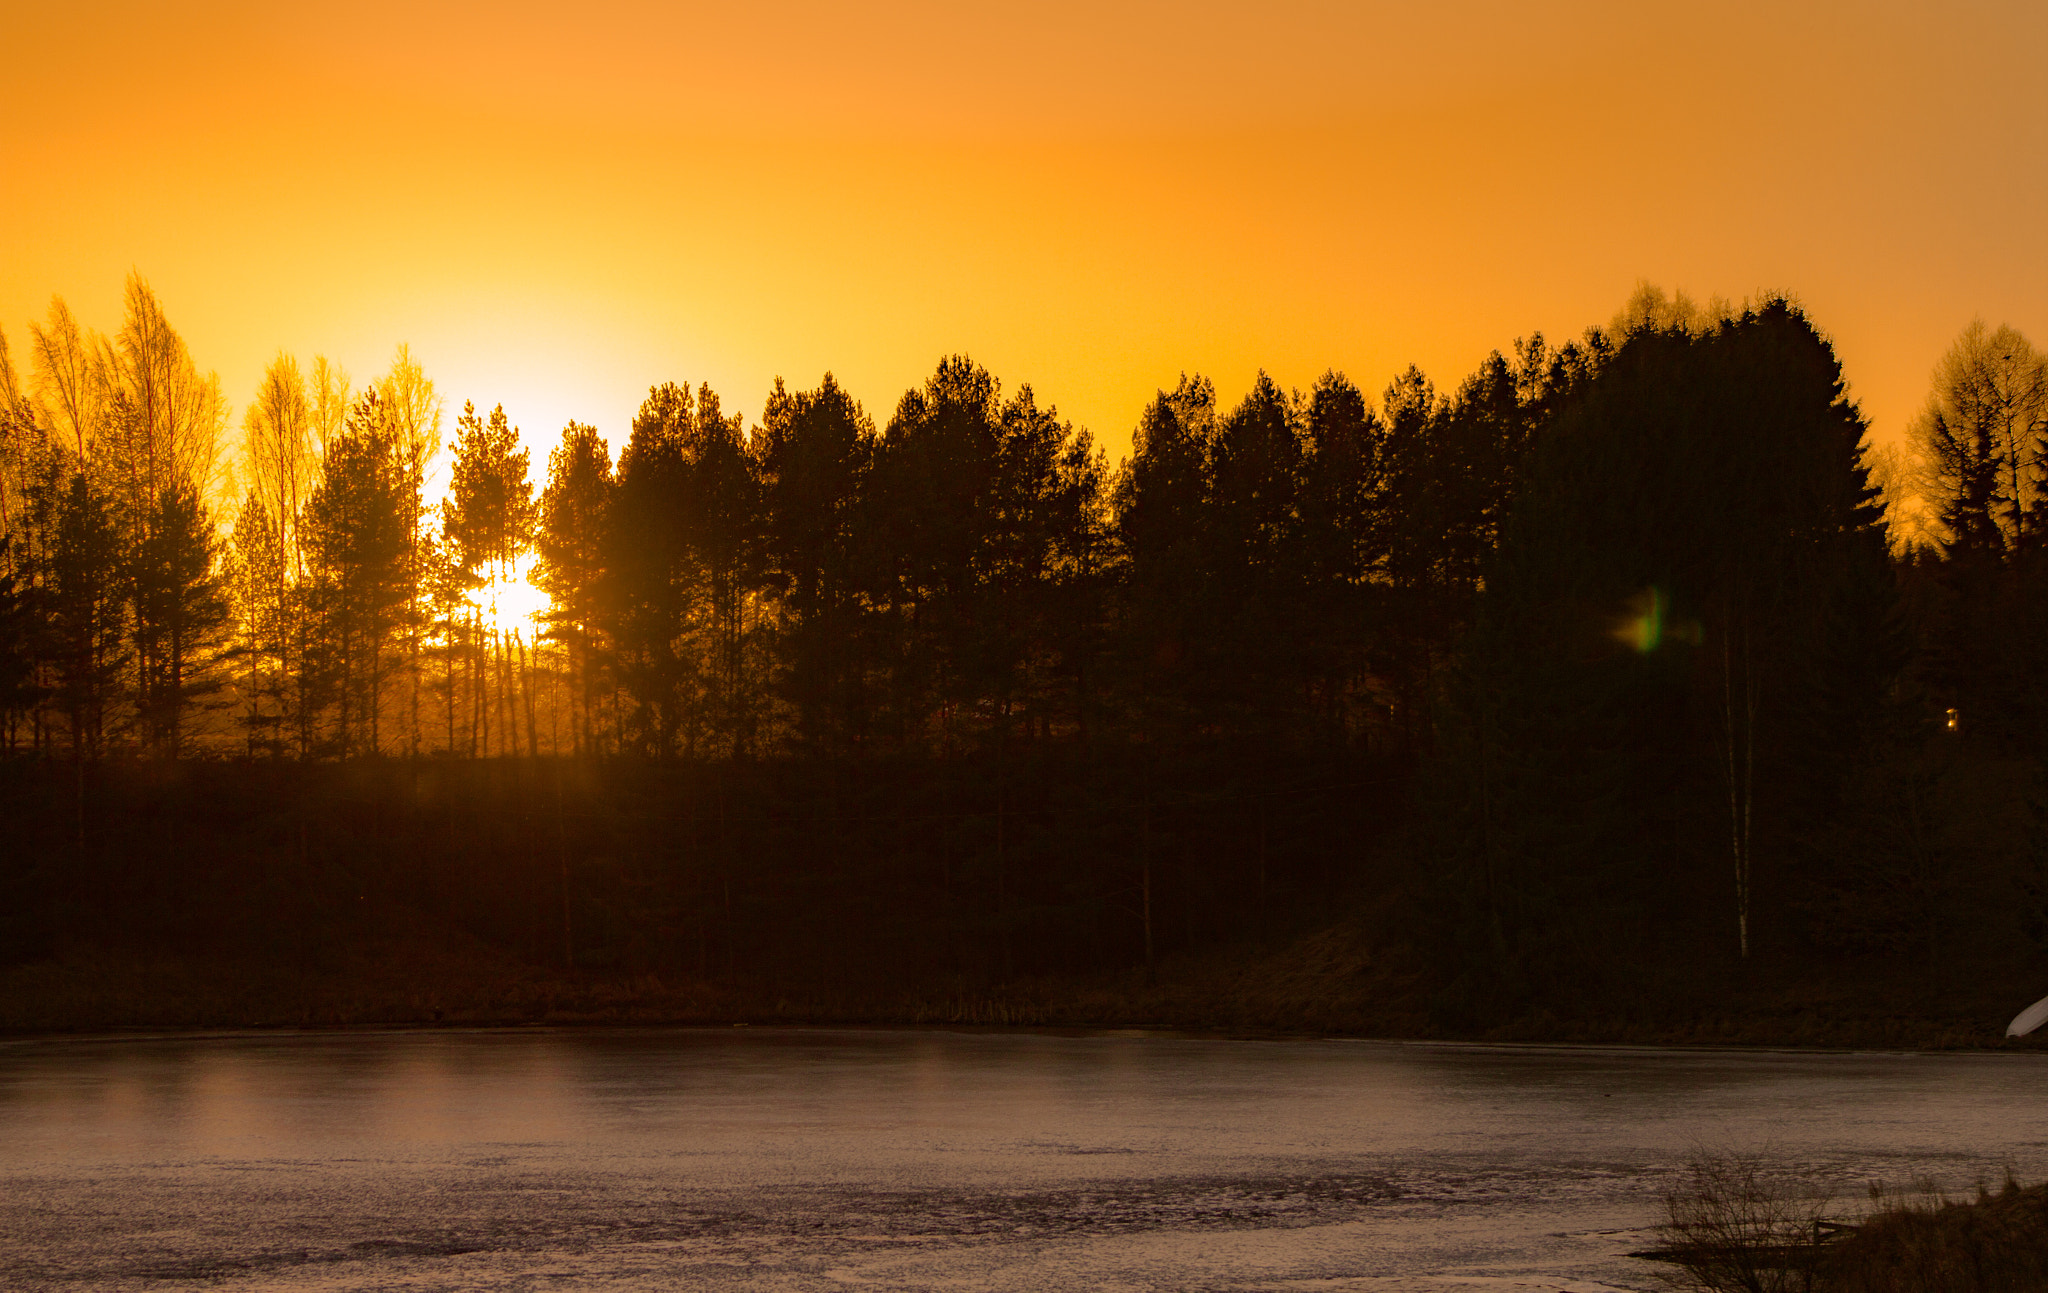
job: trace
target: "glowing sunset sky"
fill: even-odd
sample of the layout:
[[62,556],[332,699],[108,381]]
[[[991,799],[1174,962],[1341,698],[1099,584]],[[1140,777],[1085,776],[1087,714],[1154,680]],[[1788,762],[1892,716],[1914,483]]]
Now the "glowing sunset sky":
[[277,349],[333,356],[364,380],[407,340],[455,410],[500,402],[543,448],[568,417],[595,423],[617,448],[649,383],[703,379],[752,418],[774,374],[808,387],[829,367],[880,421],[941,354],[962,349],[1123,450],[1144,399],[1185,369],[1208,372],[1233,399],[1261,366],[1296,386],[1334,365],[1375,391],[1412,359],[1445,386],[1532,328],[1560,340],[1610,316],[1640,278],[1705,296],[1791,290],[1835,338],[1855,391],[1882,433],[1894,432],[1924,398],[1929,367],[1973,314],[2048,338],[2048,4],[1989,4],[1076,3],[697,6],[588,0],[577,4],[105,4],[9,6],[0,321],[17,356],[55,291],[98,328],[115,327],[123,275],[138,268],[238,408]]

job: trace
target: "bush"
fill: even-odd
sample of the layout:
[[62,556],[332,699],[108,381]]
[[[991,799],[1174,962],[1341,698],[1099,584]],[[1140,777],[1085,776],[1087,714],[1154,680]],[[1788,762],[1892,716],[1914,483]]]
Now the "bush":
[[1814,1197],[1800,1180],[1769,1168],[1763,1156],[1696,1154],[1688,1161],[1684,1183],[1665,1197],[1667,1220],[1659,1232],[1665,1243],[1659,1255],[1681,1268],[1671,1279],[1677,1286],[1717,1293],[1805,1293],[1810,1288],[1826,1196]]

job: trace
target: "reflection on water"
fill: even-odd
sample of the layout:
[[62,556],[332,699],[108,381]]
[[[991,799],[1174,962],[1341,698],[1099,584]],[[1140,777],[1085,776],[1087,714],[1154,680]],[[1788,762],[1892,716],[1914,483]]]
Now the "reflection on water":
[[742,1288],[1237,1289],[1650,1288],[1654,1275],[1628,1257],[1674,1169],[1695,1146],[1765,1148],[1847,1199],[1869,1178],[1932,1176],[1957,1189],[2003,1170],[2039,1178],[2048,1160],[2036,1113],[2048,1066],[2034,1056],[1694,1052],[1017,1034],[797,1030],[520,1031],[13,1041],[0,1051],[0,1285],[37,1288],[188,1288],[194,1279],[247,1288]]

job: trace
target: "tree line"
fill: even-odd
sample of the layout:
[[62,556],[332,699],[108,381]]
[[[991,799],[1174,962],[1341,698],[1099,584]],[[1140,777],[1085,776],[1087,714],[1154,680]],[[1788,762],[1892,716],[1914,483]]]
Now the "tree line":
[[[1463,629],[1530,437],[1606,357],[1603,333],[1553,351],[1539,337],[1494,357],[1449,396],[1411,367],[1375,402],[1338,372],[1299,393],[1261,376],[1235,408],[1220,408],[1213,382],[1188,375],[1145,408],[1130,457],[1113,469],[1088,433],[964,357],[950,357],[880,425],[828,374],[810,391],[776,384],[751,430],[705,385],[654,386],[616,454],[592,426],[569,424],[539,483],[503,410],[465,407],[443,445],[443,399],[407,351],[359,390],[333,363],[276,358],[247,409],[236,454],[216,381],[199,373],[146,283],[130,278],[123,329],[111,341],[80,329],[61,302],[34,328],[26,375],[0,369],[5,415],[4,735],[9,748],[68,758],[587,755],[717,758],[953,751],[1095,737],[1179,741],[1231,734],[1421,749],[1437,676]],[[503,612],[528,578],[548,596],[537,622]],[[423,495],[445,458],[446,497]]]
[[[932,890],[964,948],[1031,928],[1044,947],[1085,927],[1107,949],[1128,905],[1150,960],[1155,880],[1178,885],[1188,947],[1266,883],[1267,808],[1309,766],[1351,770],[1286,811],[1295,900],[1316,909],[1341,882],[1401,893],[1404,927],[1454,964],[1440,1007],[1476,1019],[1514,1012],[1557,984],[1766,955],[2026,958],[2048,950],[2048,854],[2039,848],[2048,679],[2048,365],[2017,331],[1972,325],[1942,362],[1903,452],[1875,450],[1826,336],[1788,299],[1702,306],[1644,288],[1614,320],[1561,347],[1528,337],[1445,391],[1412,366],[1374,397],[1335,371],[1295,392],[1262,375],[1233,407],[1192,374],[1155,395],[1117,465],[1054,409],[961,356],[947,357],[879,423],[828,374],[807,391],[776,382],[751,428],[706,385],[654,386],[618,447],[575,422],[538,473],[503,410],[464,407],[443,443],[443,399],[407,351],[360,389],[327,361],[270,365],[230,453],[226,407],[137,279],[116,337],[91,336],[58,303],[32,333],[25,371],[3,366],[6,560],[0,578],[0,697],[8,749],[47,760],[579,760],[583,767],[814,767],[774,793],[830,826],[839,793],[871,797],[898,775],[952,788],[968,853],[860,818],[861,848]],[[1107,767],[1132,781],[1098,844],[1117,856],[1107,869],[1036,837],[1018,803],[1082,802]],[[1232,764],[1252,786],[1191,835],[1154,770]],[[730,914],[737,859],[716,873],[645,874],[646,893]],[[701,779],[721,858],[778,814]],[[814,858],[756,878],[778,896],[854,883]],[[671,846],[621,826],[608,848],[644,869]],[[1371,824],[1343,802],[1345,780],[1373,783]],[[1347,883],[1324,865],[1350,838],[1358,853]],[[526,586],[546,594],[537,618],[515,613]]]

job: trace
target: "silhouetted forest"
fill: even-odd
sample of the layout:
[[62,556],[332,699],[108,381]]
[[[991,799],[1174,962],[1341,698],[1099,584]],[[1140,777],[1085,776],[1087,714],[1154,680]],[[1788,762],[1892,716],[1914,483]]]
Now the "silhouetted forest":
[[[246,411],[240,436],[146,285],[131,278],[121,332],[100,338],[55,304],[19,373],[0,348],[0,713],[11,846],[0,866],[0,958],[22,968],[144,955],[226,959],[282,984],[433,944],[555,974],[898,996],[936,986],[1140,982],[1228,961],[1279,976],[1321,948],[1297,995],[1379,994],[1344,1020],[1387,1031],[1623,1035],[1710,1013],[1728,993],[1782,992],[1817,1009],[1841,984],[1880,983],[1930,1018],[2036,994],[2048,979],[2048,861],[2040,846],[2048,693],[2048,368],[2022,336],[1973,325],[1943,362],[1905,451],[1877,454],[1824,334],[1787,299],[1703,309],[1645,288],[1613,323],[1558,348],[1532,335],[1446,391],[1412,367],[1374,396],[1334,371],[1303,393],[1261,377],[1233,408],[1197,375],[1158,392],[1117,465],[1033,393],[954,355],[878,423],[828,374],[809,391],[776,383],[751,429],[706,386],[656,385],[619,445],[575,422],[537,475],[502,409],[464,408],[443,444],[443,399],[406,350],[371,384],[280,355]],[[1278,1024],[1338,1018],[1303,1006]]]

